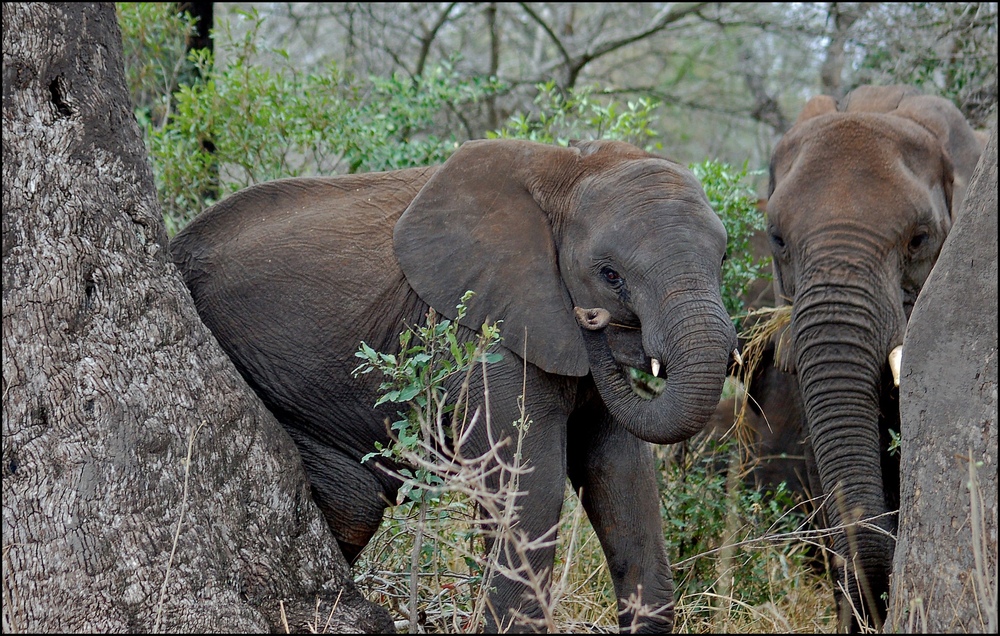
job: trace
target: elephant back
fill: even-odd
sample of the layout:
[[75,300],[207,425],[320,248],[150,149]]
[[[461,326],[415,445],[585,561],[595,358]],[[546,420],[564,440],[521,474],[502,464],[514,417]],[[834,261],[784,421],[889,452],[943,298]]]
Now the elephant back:
[[[198,313],[246,380],[285,424],[307,423],[317,431],[316,422],[327,422],[329,431],[336,428],[329,420],[338,412],[336,387],[349,385],[361,340],[380,351],[397,347],[402,324],[419,320],[427,308],[409,288],[394,256],[392,246],[392,226],[434,169],[417,169],[343,177],[283,179],[254,186],[233,195],[204,212],[173,239],[170,252],[192,294]],[[358,449],[371,450],[362,440],[384,432],[379,420],[375,431],[359,436]],[[376,401],[374,393],[365,402],[367,408]]]

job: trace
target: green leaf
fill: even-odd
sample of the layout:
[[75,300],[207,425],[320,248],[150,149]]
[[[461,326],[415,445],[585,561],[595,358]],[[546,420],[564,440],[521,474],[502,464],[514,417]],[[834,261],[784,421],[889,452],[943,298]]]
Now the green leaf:
[[411,385],[400,390],[395,401],[402,402],[408,401],[412,399],[421,391],[421,387],[417,385]]

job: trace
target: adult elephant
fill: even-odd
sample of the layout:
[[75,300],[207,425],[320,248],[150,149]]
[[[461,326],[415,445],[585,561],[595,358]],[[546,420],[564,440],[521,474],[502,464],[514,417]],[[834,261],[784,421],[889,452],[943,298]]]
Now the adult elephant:
[[839,105],[829,96],[814,97],[775,148],[771,162],[767,222],[772,254],[775,297],[793,306],[781,363],[783,370],[795,373],[805,421],[807,459],[815,469],[813,493],[826,495],[826,522],[832,526],[846,526],[833,537],[835,578],[841,626],[857,630],[860,616],[880,627],[885,617],[899,493],[898,455],[889,454],[890,429],[899,429],[898,397],[888,363],[889,353],[900,344],[913,304],[960,209],[966,186],[980,154],[980,142],[952,103],[902,86],[881,87],[863,86],[848,94]]
[[[235,194],[202,213],[172,240],[171,249],[201,316],[247,380],[297,441],[317,501],[348,559],[354,561],[379,527],[387,502],[395,502],[399,481],[361,458],[389,440],[385,424],[394,407],[373,408],[379,393],[377,374],[352,376],[362,340],[379,351],[396,352],[401,331],[422,321],[430,308],[452,319],[465,290],[476,292],[460,322],[470,340],[485,320],[502,320],[503,359],[489,367],[491,421],[511,438],[523,404],[530,422],[521,455],[530,472],[520,477],[521,528],[534,540],[558,524],[567,474],[576,488],[606,554],[621,610],[633,593],[660,615],[639,620],[652,632],[673,627],[673,584],[664,546],[652,454],[647,442],[673,443],[699,432],[717,405],[736,338],[720,298],[720,278],[727,234],[694,176],[681,165],[617,141],[580,142],[566,148],[513,140],[467,141],[441,166],[326,178],[293,178],[256,185]],[[506,629],[516,611],[537,619],[541,608],[520,583],[504,579],[496,583],[487,629]],[[627,366],[664,376],[666,388],[659,397],[645,401],[630,389]],[[554,547],[542,547],[528,554],[536,573],[553,567]],[[490,445],[482,426],[469,443],[480,454]],[[473,377],[473,409],[482,401],[482,381]],[[620,624],[630,625],[635,615],[624,610]]]

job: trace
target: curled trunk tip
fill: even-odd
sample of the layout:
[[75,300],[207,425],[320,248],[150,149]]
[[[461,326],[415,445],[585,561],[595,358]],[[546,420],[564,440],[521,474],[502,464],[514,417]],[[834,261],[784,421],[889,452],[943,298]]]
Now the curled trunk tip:
[[600,308],[594,308],[586,309],[578,307],[574,307],[574,314],[581,327],[590,331],[595,331],[603,329],[610,323],[610,314],[606,309]]

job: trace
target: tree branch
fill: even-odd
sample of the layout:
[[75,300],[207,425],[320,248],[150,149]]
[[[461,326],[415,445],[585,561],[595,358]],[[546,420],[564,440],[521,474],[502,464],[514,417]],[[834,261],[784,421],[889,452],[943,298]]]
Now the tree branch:
[[448,4],[439,16],[429,31],[425,32],[420,39],[421,46],[415,71],[415,76],[422,76],[430,50],[430,48],[439,31],[447,22],[452,9],[459,3],[453,2]]
[[547,33],[557,48],[568,69],[573,65],[573,59],[551,27],[530,7],[528,3],[518,3],[527,14],[533,20]]

